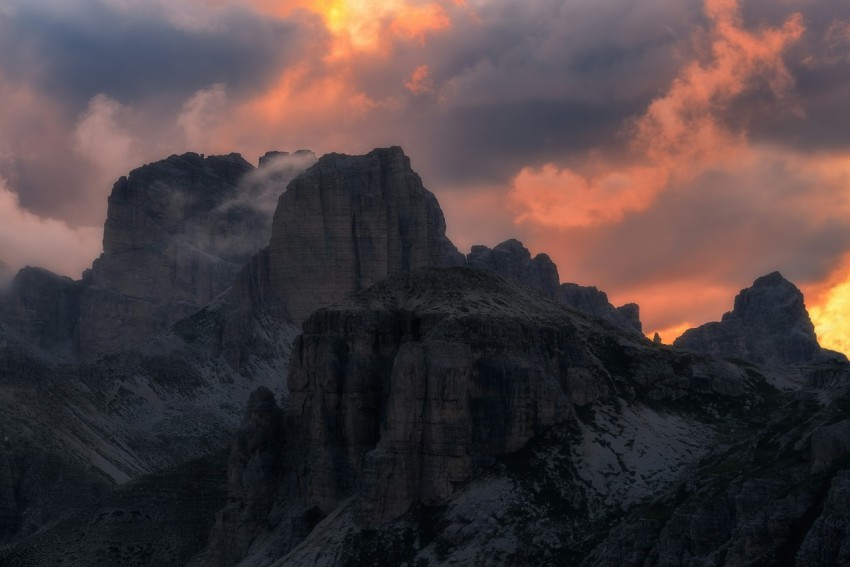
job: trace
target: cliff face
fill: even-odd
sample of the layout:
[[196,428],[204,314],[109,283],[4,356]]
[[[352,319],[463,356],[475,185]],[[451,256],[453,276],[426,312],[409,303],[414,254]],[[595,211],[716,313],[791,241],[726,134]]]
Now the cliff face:
[[140,167],[116,183],[109,198],[108,215],[104,226],[103,253],[77,283],[38,269],[23,269],[11,287],[0,281],[0,319],[44,351],[68,360],[79,356],[86,359],[117,352],[134,343],[168,331],[174,323],[193,314],[230,288],[245,264],[270,242],[272,210],[289,182],[316,161],[313,153],[302,150],[293,154],[272,151],[263,156],[257,170],[237,154],[205,157],[191,152]]
[[740,436],[727,446],[704,460],[668,491],[659,495],[645,506],[633,511],[612,530],[582,564],[600,566],[689,565],[783,565],[805,567],[846,565],[850,560],[848,502],[850,483],[850,420],[845,409],[850,403],[847,387],[850,376],[843,366],[843,391],[820,391],[819,396],[798,392],[786,396],[782,407],[771,416],[764,428],[753,435]]
[[675,346],[723,357],[736,357],[770,367],[781,367],[811,363],[830,355],[820,348],[800,290],[779,273],[775,272],[757,279],[752,286],[741,291],[735,299],[733,310],[725,314],[720,322],[709,323],[687,331],[674,342]]
[[[257,509],[243,487],[230,491],[234,502],[219,515],[210,550],[219,550],[203,559],[211,564],[227,564],[235,558],[220,550],[242,549],[254,563],[308,564],[320,555],[328,565],[338,564],[353,543],[334,539],[337,532],[359,538],[360,530],[392,525],[417,506],[434,507],[453,501],[478,477],[550,430],[587,432],[563,446],[586,454],[587,462],[577,466],[588,479],[606,472],[610,478],[587,494],[595,502],[608,492],[609,503],[638,500],[707,450],[716,432],[698,418],[674,426],[644,403],[668,404],[687,397],[703,401],[709,408],[719,400],[743,397],[751,386],[743,369],[693,355],[680,355],[567,308],[542,295],[486,271],[463,269],[431,269],[387,279],[341,302],[317,311],[303,323],[303,334],[296,339],[288,377],[288,428],[277,448],[282,458],[268,521],[259,531],[233,511]],[[615,453],[597,456],[594,443],[603,443],[612,430],[618,430]],[[670,459],[647,461],[637,455],[669,453]],[[656,423],[651,441],[639,430],[651,421]],[[231,475],[245,480],[249,465],[240,465]],[[231,463],[251,462],[251,451]],[[255,486],[267,491],[268,475]],[[255,454],[275,454],[268,446]]]
[[[254,255],[268,240],[272,214],[254,205],[274,192],[274,203],[284,183],[313,157],[303,154],[265,156],[264,165],[256,171],[236,155],[204,158],[194,154],[179,155],[139,169],[117,183],[111,198],[102,255],[79,283],[37,268],[22,269],[0,299],[0,431],[5,441],[0,453],[0,542],[17,544],[33,533],[75,512],[100,492],[225,447],[238,424],[251,391],[265,385],[281,394],[286,387],[281,383],[296,330],[270,298],[267,252]],[[66,545],[67,525],[42,537],[45,546]],[[111,537],[107,530],[90,532],[92,554]],[[38,545],[22,546],[28,555],[39,557]]]
[[445,221],[435,197],[422,186],[421,178],[410,168],[410,160],[399,147],[374,150],[365,156],[325,155],[312,167],[293,181],[282,196],[275,214],[270,247],[271,284],[294,322],[301,322],[317,309],[393,274],[408,273],[422,267],[463,265],[463,257],[445,236]]
[[267,222],[262,212],[237,204],[241,180],[254,168],[238,155],[202,157],[196,154],[185,154],[139,168],[117,182],[109,199],[108,215],[104,228],[104,251],[84,279],[85,287],[81,300],[78,340],[81,354],[87,356],[116,351],[139,338],[165,331],[176,321],[193,313],[228,288],[242,265],[263,245],[269,234],[263,228]]

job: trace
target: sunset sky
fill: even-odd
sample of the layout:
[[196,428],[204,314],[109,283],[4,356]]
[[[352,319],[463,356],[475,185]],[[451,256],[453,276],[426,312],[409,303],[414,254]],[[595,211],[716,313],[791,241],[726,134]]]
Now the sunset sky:
[[492,245],[513,236],[535,252],[547,252],[558,265],[562,280],[601,287],[616,304],[638,301],[646,330],[671,342],[683,329],[719,318],[731,306],[734,295],[758,276],[777,269],[803,289],[823,346],[850,350],[850,0],[194,0],[0,0],[0,259],[11,266],[39,265],[76,278],[99,253],[107,197],[115,180],[136,166],[180,152],[241,153],[252,162],[268,150],[364,153],[377,146],[401,145],[446,212],[450,238],[466,253],[473,243]]

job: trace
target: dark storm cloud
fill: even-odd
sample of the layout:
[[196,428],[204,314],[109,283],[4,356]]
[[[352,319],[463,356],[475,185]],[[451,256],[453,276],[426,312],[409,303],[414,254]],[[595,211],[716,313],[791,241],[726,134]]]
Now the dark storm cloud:
[[543,99],[453,108],[442,120],[432,125],[430,134],[434,142],[427,157],[439,166],[426,166],[435,171],[434,182],[454,184],[466,182],[504,184],[524,166],[538,166],[551,161],[563,162],[570,154],[584,152],[594,147],[609,146],[616,142],[624,120],[642,108],[641,101],[631,101],[614,104],[596,104],[580,101],[560,101]]
[[298,53],[298,29],[296,24],[267,19],[247,10],[227,9],[211,26],[194,29],[181,28],[164,18],[162,10],[142,11],[128,15],[124,10],[93,0],[79,0],[65,3],[61,10],[40,2],[15,2],[13,14],[0,17],[0,70],[8,79],[28,81],[61,100],[71,109],[80,110],[94,94],[104,93],[125,103],[133,103],[151,97],[172,97],[181,100],[195,91],[214,83],[227,83],[236,89],[255,90],[262,89],[278,68]]
[[[0,118],[0,173],[26,209],[38,214],[67,220],[73,224],[100,225],[105,209],[105,197],[116,177],[146,162],[192,149],[186,145],[196,143],[181,128],[179,116],[196,92],[215,87],[232,102],[262,93],[291,62],[305,59],[305,52],[326,38],[317,19],[304,16],[288,21],[269,18],[250,9],[231,6],[216,9],[197,2],[151,2],[143,4],[121,0],[75,0],[61,3],[13,1],[0,11],[0,93],[9,115]],[[86,137],[79,136],[80,124],[88,120]],[[209,112],[227,112],[224,102]],[[114,151],[113,139],[125,152]],[[97,137],[103,150],[98,156]]]
[[700,17],[700,2],[615,0],[603,3],[545,0],[531,3],[497,2],[475,4],[475,18],[459,19],[424,49],[414,45],[399,48],[388,65],[368,60],[356,62],[355,85],[374,98],[388,97],[418,65],[427,65],[434,91],[412,99],[403,118],[412,128],[402,131],[410,140],[401,139],[436,185],[456,185],[469,182],[506,184],[524,166],[569,159],[571,155],[599,147],[616,148],[624,142],[618,135],[625,120],[645,107],[675,75],[681,62],[675,49]]
[[753,140],[776,143],[804,151],[850,149],[850,112],[846,111],[850,93],[850,2],[818,1],[804,1],[776,2],[772,0],[752,0],[742,4],[745,19],[750,26],[775,25],[794,11],[801,14],[807,31],[787,55],[786,62],[795,80],[795,100],[798,113],[777,115],[776,109],[757,104],[741,104],[745,109],[737,118],[745,114]]

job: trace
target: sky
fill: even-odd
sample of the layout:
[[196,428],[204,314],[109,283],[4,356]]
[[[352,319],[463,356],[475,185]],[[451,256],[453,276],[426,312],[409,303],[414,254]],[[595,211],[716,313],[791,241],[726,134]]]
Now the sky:
[[378,146],[401,145],[446,213],[449,235],[462,251],[516,237],[535,253],[546,252],[557,263],[562,281],[600,287],[614,303],[639,302],[646,332],[658,331],[668,343],[685,329],[721,317],[739,291],[761,275],[778,270],[802,288],[821,343],[850,353],[850,0],[383,0],[0,0],[0,260],[14,268],[36,264],[76,278],[100,252],[106,199],[115,180],[137,166],[188,150],[206,154],[238,152],[252,161],[269,150],[364,153]]

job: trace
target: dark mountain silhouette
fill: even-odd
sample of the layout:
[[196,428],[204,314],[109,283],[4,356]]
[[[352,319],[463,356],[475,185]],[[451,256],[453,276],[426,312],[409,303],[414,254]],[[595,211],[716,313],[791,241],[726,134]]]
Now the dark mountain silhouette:
[[32,267],[19,272],[0,300],[0,563],[14,565],[365,565],[674,565],[749,564],[843,565],[847,563],[850,372],[846,358],[819,348],[799,290],[775,272],[742,292],[724,319],[687,332],[671,347],[643,337],[637,304],[614,307],[599,289],[560,282],[557,268],[546,254],[534,256],[516,239],[461,255],[446,237],[444,215],[401,149],[393,146],[361,156],[267,153],[256,170],[239,156],[178,155],[136,170],[116,184],[110,199],[103,254],[79,282]]

